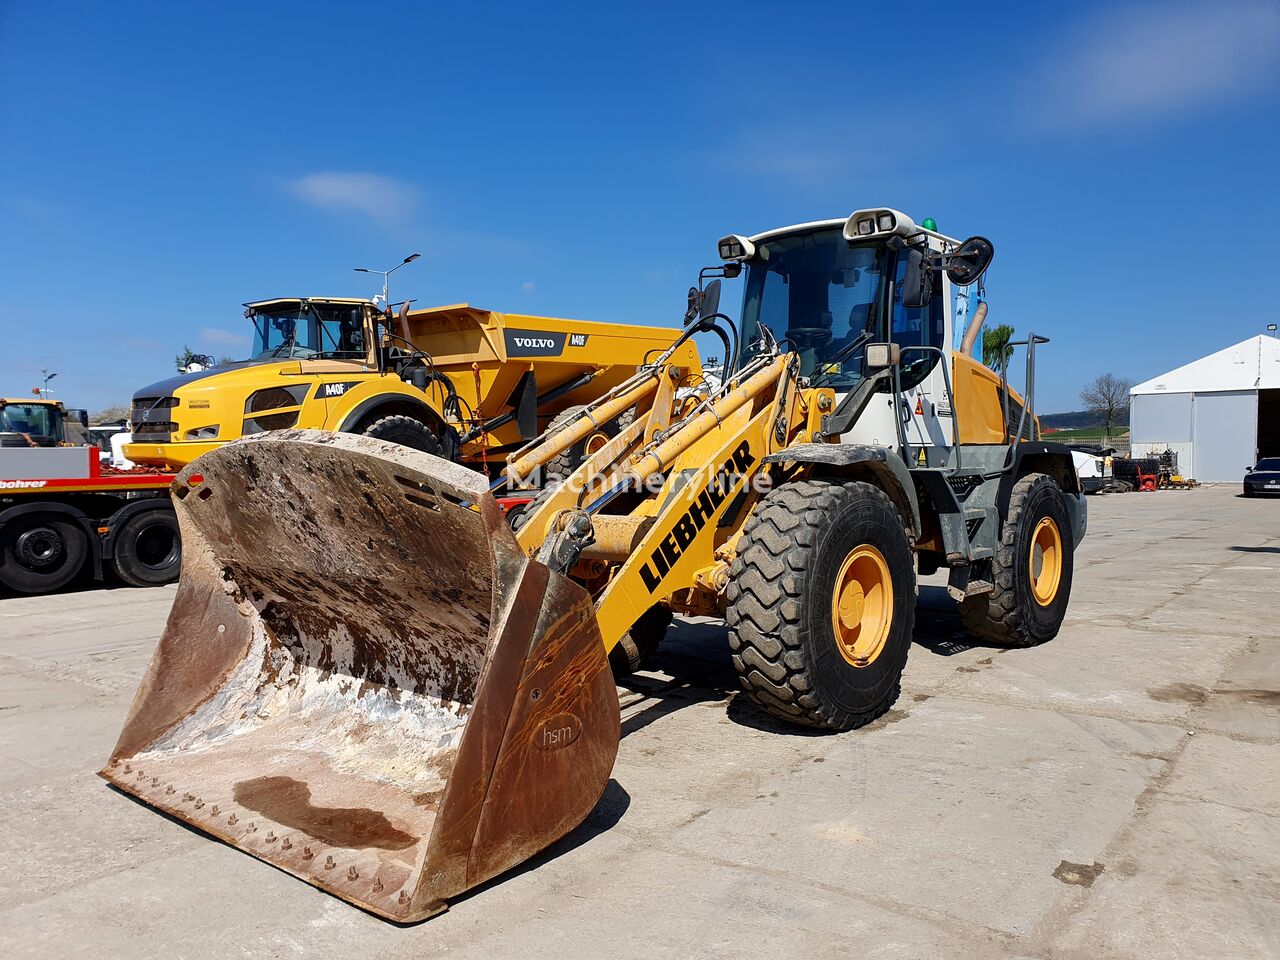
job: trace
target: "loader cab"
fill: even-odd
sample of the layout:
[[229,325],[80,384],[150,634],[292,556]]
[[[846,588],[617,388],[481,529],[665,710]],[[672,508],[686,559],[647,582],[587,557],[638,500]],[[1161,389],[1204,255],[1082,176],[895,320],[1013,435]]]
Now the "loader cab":
[[253,344],[249,359],[260,362],[295,359],[319,359],[373,362],[373,305],[365,300],[297,298],[245,303],[245,315],[253,327]]
[[920,385],[940,361],[937,353],[908,350],[920,346],[943,348],[948,341],[949,321],[943,276],[933,274],[934,295],[924,306],[906,306],[903,299],[904,280],[909,265],[901,244],[885,239],[851,243],[843,236],[844,221],[831,221],[772,232],[752,239],[755,255],[748,260],[740,331],[746,341],[758,341],[760,327],[765,327],[784,349],[800,356],[801,374],[818,386],[832,386],[839,394],[854,389],[865,374],[865,344],[871,342],[896,341],[904,350],[900,384],[904,390]]
[[9,437],[2,445],[53,447],[62,445],[66,442],[65,413],[62,402],[39,399],[0,399],[0,433]]

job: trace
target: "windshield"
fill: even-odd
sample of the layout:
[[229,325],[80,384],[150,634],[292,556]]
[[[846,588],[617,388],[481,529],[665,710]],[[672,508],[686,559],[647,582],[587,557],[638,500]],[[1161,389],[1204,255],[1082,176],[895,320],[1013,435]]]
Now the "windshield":
[[361,307],[345,304],[328,304],[309,302],[280,307],[253,313],[251,317],[255,330],[252,358],[260,360],[278,358],[309,358],[313,357],[363,359],[366,354]]
[[1258,461],[1255,471],[1280,471],[1280,458],[1266,458]]
[[800,355],[801,375],[837,389],[847,389],[863,376],[864,344],[876,339],[877,319],[883,312],[878,306],[884,294],[884,267],[888,251],[881,245],[850,246],[838,228],[782,237],[760,244],[749,266],[743,311],[743,329],[746,339],[753,340],[758,336],[756,323],[763,324],[784,347]]
[[0,432],[13,432],[27,434],[33,437],[46,437],[56,440],[60,439],[60,416],[55,407],[41,404],[11,403],[0,408]]

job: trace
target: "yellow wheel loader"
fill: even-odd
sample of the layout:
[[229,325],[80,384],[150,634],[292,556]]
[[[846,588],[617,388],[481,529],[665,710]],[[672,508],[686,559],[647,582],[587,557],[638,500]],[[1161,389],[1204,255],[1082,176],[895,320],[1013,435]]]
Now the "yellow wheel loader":
[[[504,524],[484,478],[441,459],[367,437],[297,430],[251,438],[209,453],[180,473],[173,487],[186,543],[183,575],[168,626],[103,776],[123,790],[312,884],[392,920],[413,921],[444,909],[449,899],[517,864],[581,823],[604,789],[619,745],[619,707],[608,658],[620,646],[643,656],[673,612],[722,615],[744,692],[765,712],[809,727],[848,731],[879,717],[895,700],[912,640],[917,574],[949,567],[949,588],[974,631],[1007,645],[1033,645],[1054,637],[1064,616],[1086,509],[1067,448],[1035,441],[1033,391],[1017,396],[1003,379],[952,347],[952,292],[979,279],[993,252],[982,237],[959,243],[888,208],[721,241],[723,265],[707,269],[691,293],[684,338],[708,331],[726,342],[726,381],[707,390],[674,344],[557,430],[507,455],[504,481],[516,485],[606,423],[625,421],[561,486],[540,491],[515,533]],[[719,280],[745,271],[746,294],[738,325],[718,312]],[[1029,384],[1040,336],[1027,339]]]
[[[369,435],[476,466],[551,427],[556,416],[570,413],[624,380],[675,340],[676,330],[507,314],[461,304],[411,311],[405,307],[395,319],[368,300],[332,298],[286,298],[245,303],[245,315],[253,327],[251,359],[189,372],[142,388],[132,399],[133,434],[124,454],[137,464],[177,470],[209,451],[241,437],[292,427],[325,429]],[[576,465],[599,438],[590,439],[552,465],[564,472]],[[696,366],[696,354],[689,343],[681,355]]]

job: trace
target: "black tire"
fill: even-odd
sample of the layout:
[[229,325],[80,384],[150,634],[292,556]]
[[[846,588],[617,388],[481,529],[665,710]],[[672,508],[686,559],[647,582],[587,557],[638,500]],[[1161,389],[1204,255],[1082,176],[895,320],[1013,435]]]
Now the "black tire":
[[0,585],[14,592],[26,594],[39,594],[56,590],[71,582],[82,569],[89,551],[88,535],[75,520],[58,514],[34,513],[13,518],[6,523],[0,534]]
[[[592,448],[598,441],[600,434],[610,439],[618,433],[617,421],[606,424],[546,463],[543,469],[546,480],[564,480],[586,461]],[[585,407],[580,405],[567,408],[553,418],[547,428],[546,435],[550,438],[561,428],[577,417]]]
[[514,533],[521,530],[530,516],[538,510],[555,489],[543,489],[530,502],[521,507],[515,509],[508,514],[508,521]]
[[[899,514],[883,491],[864,482],[808,480],[784,485],[767,493],[746,525],[729,576],[726,617],[733,662],[745,692],[766,713],[803,726],[839,730],[855,729],[877,719],[896,701],[914,630],[916,592],[913,554]],[[836,639],[833,610],[836,581],[855,551],[874,546],[886,566],[893,602],[885,604],[890,619],[882,645],[870,661],[858,667],[842,653]]]
[[443,456],[443,450],[440,440],[432,429],[420,421],[411,417],[402,415],[395,415],[381,418],[371,423],[361,431],[364,435],[391,442],[416,450],[438,456]]
[[[1074,547],[1069,517],[1061,490],[1053,479],[1044,474],[1032,473],[1019,479],[1011,492],[1008,513],[1003,523],[992,566],[993,591],[963,600],[959,606],[962,619],[969,631],[977,637],[1011,647],[1031,647],[1050,640],[1058,633],[1068,604],[1072,580]],[[1036,599],[1033,584],[1033,535],[1046,518],[1052,521],[1060,538],[1060,573],[1052,596],[1047,603]]]
[[181,566],[181,541],[177,519],[172,510],[164,506],[135,513],[127,519],[114,535],[112,563],[118,578],[127,585],[137,587],[157,586],[177,581]]
[[615,678],[624,677],[642,668],[646,660],[656,652],[673,620],[673,612],[665,607],[655,605],[642,615],[608,655]]

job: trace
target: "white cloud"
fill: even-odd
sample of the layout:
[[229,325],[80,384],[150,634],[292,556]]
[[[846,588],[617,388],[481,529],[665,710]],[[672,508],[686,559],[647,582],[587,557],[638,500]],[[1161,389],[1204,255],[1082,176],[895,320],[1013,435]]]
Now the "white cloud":
[[528,293],[535,291],[535,285],[533,281],[526,281],[522,283],[521,288],[522,291]]
[[248,343],[251,338],[246,334],[238,333],[217,328],[203,327],[200,331],[200,337],[204,342],[232,346],[242,346]]
[[320,172],[310,174],[289,182],[286,187],[296,197],[306,203],[329,212],[362,214],[382,223],[394,222],[403,219],[413,212],[417,204],[418,190],[412,185],[391,177],[371,173],[351,172]]
[[1115,122],[1156,117],[1270,87],[1280,63],[1280,6],[1272,0],[1185,0],[1181,2],[1132,5],[1109,9],[1064,40],[1057,54],[1045,57],[1049,67],[1029,92],[1036,96],[1031,108],[1044,123],[1057,126]]

